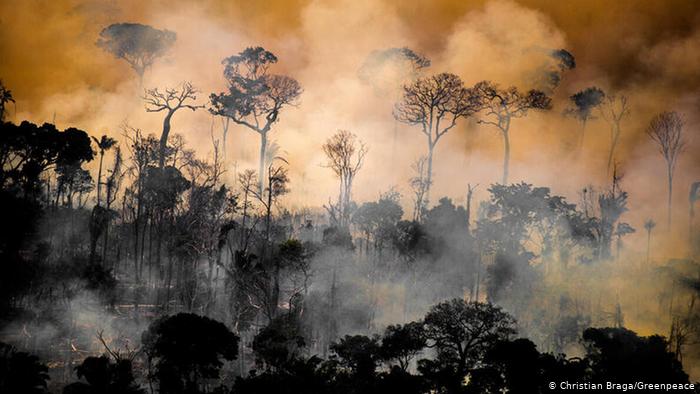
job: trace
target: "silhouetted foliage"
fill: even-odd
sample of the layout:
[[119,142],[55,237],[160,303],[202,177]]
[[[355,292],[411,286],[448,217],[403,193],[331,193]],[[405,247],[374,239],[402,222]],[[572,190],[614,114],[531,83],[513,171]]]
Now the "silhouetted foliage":
[[110,53],[116,57],[125,60],[137,74],[141,83],[146,70],[151,67],[155,59],[164,55],[167,50],[176,42],[176,33],[166,30],[159,30],[147,25],[135,23],[117,23],[104,28],[100,33],[100,37],[96,43],[97,46]]
[[18,351],[10,345],[0,342],[0,392],[11,394],[37,394],[46,393],[47,383],[49,379],[48,368],[39,361],[38,357],[27,353]]
[[132,362],[126,359],[113,362],[106,356],[99,357],[88,357],[83,360],[82,364],[75,368],[78,378],[83,379],[88,383],[78,382],[70,384],[64,388],[63,394],[145,394],[146,390],[142,389],[135,383],[132,368]]
[[148,362],[153,365],[152,378],[158,382],[160,393],[201,393],[202,387],[209,379],[217,379],[224,360],[231,361],[237,357],[239,338],[221,323],[206,317],[185,313],[180,313],[173,316],[165,316],[152,323],[144,333],[142,339],[144,350],[148,358]]

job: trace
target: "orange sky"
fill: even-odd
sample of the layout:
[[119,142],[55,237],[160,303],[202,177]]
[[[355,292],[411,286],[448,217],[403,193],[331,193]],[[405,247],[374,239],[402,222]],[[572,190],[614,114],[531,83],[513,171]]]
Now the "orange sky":
[[[283,112],[271,135],[291,162],[293,193],[287,198],[290,205],[320,205],[338,189],[330,171],[323,167],[322,142],[338,128],[351,130],[368,143],[370,151],[365,168],[357,178],[356,199],[367,200],[394,186],[404,194],[408,206],[410,163],[425,152],[424,141],[416,129],[400,125],[396,142],[393,138],[392,97],[379,97],[357,78],[357,70],[371,50],[407,46],[427,55],[434,62],[428,73],[448,71],[460,75],[468,85],[484,79],[523,87],[545,60],[542,50],[565,48],[576,56],[577,68],[567,73],[554,96],[554,110],[535,114],[513,121],[512,179],[550,186],[576,202],[577,192],[584,184],[605,185],[607,180],[604,168],[610,128],[600,119],[590,122],[583,153],[571,154],[571,143],[577,137],[578,124],[561,116],[570,94],[594,84],[609,92],[629,95],[632,105],[632,116],[624,122],[620,149],[616,157],[626,175],[624,186],[631,192],[632,222],[640,228],[642,219],[656,214],[663,199],[663,160],[643,132],[651,117],[660,110],[676,110],[684,114],[690,146],[678,165],[676,185],[677,217],[685,218],[689,182],[700,178],[697,135],[700,76],[700,3],[692,1],[460,1],[236,1],[36,1],[0,2],[0,77],[18,100],[11,120],[53,121],[61,127],[79,126],[94,134],[106,133],[121,138],[120,126],[125,122],[149,132],[160,133],[161,116],[144,112],[135,73],[126,65],[93,45],[102,27],[118,22],[140,22],[175,31],[179,36],[174,48],[145,75],[145,87],[167,87],[188,79],[202,91],[197,100],[203,104],[210,93],[224,89],[220,60],[251,45],[261,45],[277,54],[280,60],[273,70],[297,78],[304,89],[299,106]],[[485,199],[487,185],[499,179],[503,143],[494,130],[465,120],[441,141],[435,155],[435,195],[447,195],[463,203],[467,182],[481,184],[476,199]],[[178,113],[172,122],[175,130],[203,155],[211,150],[212,117],[205,111]],[[257,135],[240,127],[232,127],[229,149],[228,175],[247,167],[257,168]],[[218,121],[213,124],[216,138],[220,134]]]

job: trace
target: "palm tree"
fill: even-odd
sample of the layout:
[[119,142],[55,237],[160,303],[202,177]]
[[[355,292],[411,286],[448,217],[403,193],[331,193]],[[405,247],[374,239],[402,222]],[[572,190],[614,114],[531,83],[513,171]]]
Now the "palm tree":
[[656,226],[656,223],[651,219],[649,219],[645,221],[644,226],[647,232],[647,246],[646,259],[647,265],[649,264],[650,256],[650,241],[652,229]]
[[106,151],[110,150],[116,144],[116,140],[110,137],[104,135],[99,139],[92,137],[99,149],[100,156],[100,160],[98,173],[97,186],[97,205],[100,206],[101,196],[101,175],[104,155]]
[[5,105],[10,102],[15,103],[15,101],[10,90],[5,87],[0,79],[0,122],[4,121],[5,111]]

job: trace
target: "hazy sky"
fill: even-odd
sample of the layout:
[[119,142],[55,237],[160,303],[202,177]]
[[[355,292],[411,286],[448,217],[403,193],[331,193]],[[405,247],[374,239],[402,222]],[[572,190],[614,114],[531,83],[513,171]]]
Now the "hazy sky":
[[[700,3],[695,1],[352,1],[115,1],[0,1],[0,76],[18,101],[11,120],[54,121],[61,127],[76,126],[95,134],[107,133],[121,139],[120,125],[126,123],[158,135],[163,115],[144,112],[136,75],[126,64],[94,46],[100,30],[113,22],[138,22],[177,32],[178,39],[173,49],[146,74],[143,87],[165,87],[189,80],[202,91],[197,102],[205,104],[210,93],[224,90],[221,59],[252,45],[262,45],[280,57],[272,71],[298,78],[304,90],[298,107],[285,109],[271,136],[290,160],[293,193],[287,198],[288,204],[319,206],[338,190],[331,172],[322,166],[324,159],[320,146],[336,129],[350,129],[369,145],[367,164],[356,180],[356,199],[368,200],[395,185],[404,195],[408,205],[410,164],[426,151],[425,142],[416,128],[395,124],[391,114],[395,96],[377,93],[358,78],[357,71],[372,50],[407,46],[429,57],[433,63],[426,73],[451,72],[459,75],[469,86],[483,79],[527,89],[538,74],[551,65],[549,50],[564,48],[575,54],[577,68],[564,74],[562,83],[554,93],[554,110],[513,121],[511,179],[545,185],[576,202],[578,190],[587,184],[605,186],[608,178],[605,169],[610,132],[602,118],[589,122],[583,151],[577,155],[572,148],[581,127],[574,120],[562,117],[569,95],[589,86],[598,85],[607,92],[630,96],[631,116],[622,123],[623,132],[616,160],[625,175],[623,186],[632,193],[630,221],[639,228],[646,217],[663,218],[658,209],[665,197],[663,160],[644,132],[651,117],[661,110],[678,110],[685,118],[689,145],[677,168],[676,188],[677,217],[685,218],[689,182],[700,179],[697,130],[698,89],[700,85]],[[435,154],[435,196],[447,195],[463,203],[467,183],[480,183],[476,198],[485,199],[487,185],[500,179],[503,143],[495,131],[472,120],[464,121],[441,141]],[[172,127],[203,155],[211,151],[211,135],[220,138],[221,124],[205,111],[182,112],[175,116]],[[232,125],[228,147],[228,174],[231,180],[236,169],[256,168],[258,142],[255,133]]]

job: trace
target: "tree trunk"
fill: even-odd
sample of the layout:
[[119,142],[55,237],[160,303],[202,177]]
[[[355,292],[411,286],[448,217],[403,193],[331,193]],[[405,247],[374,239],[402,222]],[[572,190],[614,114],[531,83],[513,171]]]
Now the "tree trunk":
[[673,180],[673,171],[669,164],[668,171],[668,190],[667,211],[668,209],[667,215],[667,219],[668,231],[671,232],[672,216],[672,202]]
[[267,132],[260,132],[261,139],[259,163],[258,180],[258,192],[262,195],[264,184],[263,182],[264,174],[265,159],[267,144]]
[[[427,208],[430,198],[430,190],[432,186],[433,157],[434,146],[434,142],[430,141],[429,142],[428,161],[428,165],[426,183],[426,189],[425,193],[423,197],[423,202],[421,205],[421,211],[424,207]],[[422,218],[423,214],[422,211],[420,217]]]
[[100,150],[100,160],[98,172],[97,187],[97,204],[99,207],[100,203],[101,199],[100,200],[101,194],[101,176],[102,168],[103,164],[104,150]]
[[607,165],[607,169],[608,173],[609,173],[612,163],[614,155],[614,152],[619,139],[620,131],[619,124],[617,124],[613,127],[612,132],[613,134],[611,140],[611,144]]
[[174,110],[169,110],[167,115],[165,117],[163,123],[163,129],[162,134],[160,139],[159,150],[160,148],[159,157],[159,168],[163,170],[165,163],[165,158],[167,146],[167,142],[168,138],[171,128],[171,119],[174,113]]
[[507,129],[503,130],[504,144],[504,153],[503,170],[502,185],[506,185],[508,181],[509,169],[510,152],[510,148],[509,133]]

